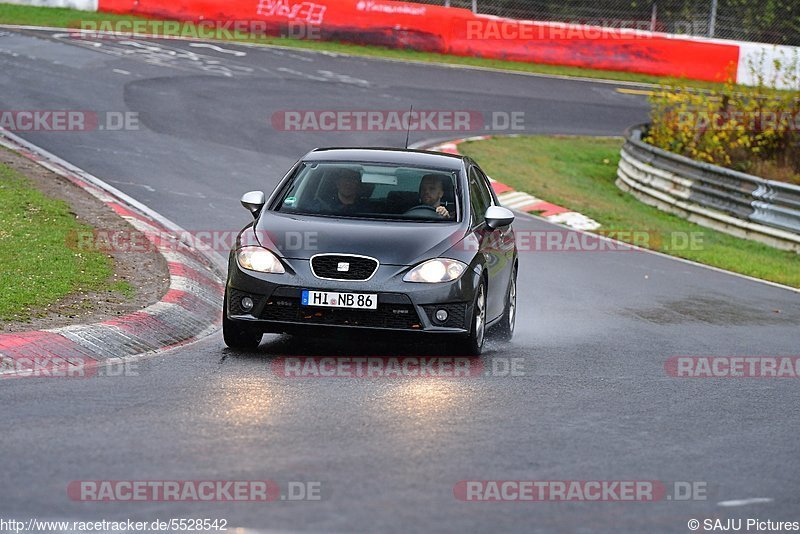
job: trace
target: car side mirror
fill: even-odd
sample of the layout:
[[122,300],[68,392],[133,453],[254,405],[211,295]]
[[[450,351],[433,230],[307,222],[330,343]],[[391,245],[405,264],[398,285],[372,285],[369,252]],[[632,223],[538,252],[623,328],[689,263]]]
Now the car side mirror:
[[257,218],[264,206],[266,202],[265,194],[261,191],[251,191],[243,195],[241,199],[241,203],[244,208],[251,212],[254,218]]
[[490,206],[487,210],[485,216],[486,225],[492,230],[503,227],[508,226],[513,223],[515,216],[511,210],[500,206]]

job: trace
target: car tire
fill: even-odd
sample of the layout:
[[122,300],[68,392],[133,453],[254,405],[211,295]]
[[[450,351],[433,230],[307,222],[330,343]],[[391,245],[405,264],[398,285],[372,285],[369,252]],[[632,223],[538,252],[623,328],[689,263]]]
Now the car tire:
[[463,343],[463,348],[467,356],[480,356],[484,345],[486,330],[487,303],[485,282],[481,280],[477,290],[474,304],[470,331]]
[[517,311],[517,269],[515,268],[512,274],[509,286],[507,293],[505,310],[500,321],[495,330],[496,337],[501,341],[508,342],[512,339],[514,334]]
[[231,349],[239,351],[255,350],[259,345],[263,336],[261,331],[238,321],[234,321],[228,318],[228,299],[226,290],[223,306],[223,315],[222,326],[224,343]]

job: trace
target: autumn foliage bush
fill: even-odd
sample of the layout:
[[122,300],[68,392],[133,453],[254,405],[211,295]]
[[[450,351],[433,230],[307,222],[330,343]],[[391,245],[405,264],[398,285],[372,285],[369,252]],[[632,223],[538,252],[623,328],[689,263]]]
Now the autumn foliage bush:
[[[791,61],[775,61],[770,69],[758,68],[757,72],[768,71],[774,73],[767,80],[765,76],[757,77],[758,83],[751,87],[736,86],[730,81],[719,89],[705,90],[688,87],[662,87],[651,96],[651,123],[645,141],[658,147],[693,159],[757,175],[769,179],[800,183],[800,67],[796,56]],[[793,90],[773,90],[779,80]]]

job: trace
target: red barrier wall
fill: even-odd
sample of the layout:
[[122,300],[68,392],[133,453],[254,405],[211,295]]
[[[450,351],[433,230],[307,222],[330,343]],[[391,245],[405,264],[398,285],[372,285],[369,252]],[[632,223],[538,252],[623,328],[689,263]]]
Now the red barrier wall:
[[466,18],[454,17],[449,43],[449,52],[455,54],[620,71],[626,71],[722,82],[728,74],[735,75],[739,52],[739,46],[675,38],[669,35],[629,30],[614,30],[595,27],[529,22],[473,16]]
[[555,23],[541,23],[475,15],[468,10],[382,0],[99,0],[99,10],[185,20],[213,20],[266,21],[275,34],[291,23],[319,25],[322,38],[471,56],[691,78],[700,80],[721,81],[728,75],[735,75],[740,52],[737,45],[677,38],[673,36],[628,30],[603,30],[586,26],[568,26]]

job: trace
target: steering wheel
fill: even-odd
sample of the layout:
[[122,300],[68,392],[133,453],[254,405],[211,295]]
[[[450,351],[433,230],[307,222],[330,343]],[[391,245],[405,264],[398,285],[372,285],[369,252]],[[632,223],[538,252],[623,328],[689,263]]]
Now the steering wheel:
[[403,215],[428,215],[430,214],[425,212],[429,211],[439,215],[436,211],[435,207],[425,204],[421,204],[408,209]]

